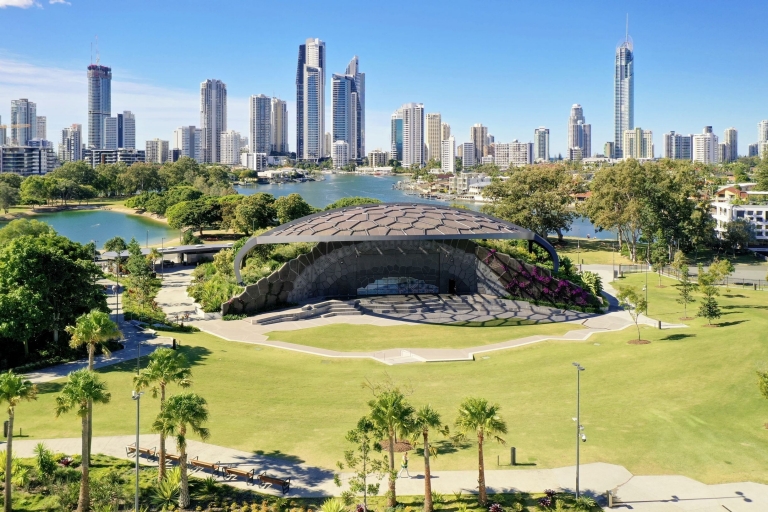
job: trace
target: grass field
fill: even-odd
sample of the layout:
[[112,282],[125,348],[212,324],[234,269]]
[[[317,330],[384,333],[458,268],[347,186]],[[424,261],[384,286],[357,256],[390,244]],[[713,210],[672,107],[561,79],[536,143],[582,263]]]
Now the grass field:
[[575,265],[581,261],[584,265],[596,264],[610,265],[613,264],[632,264],[631,260],[613,249],[617,243],[607,240],[565,238],[566,246],[556,246],[558,254],[561,258],[565,256],[569,258]]
[[275,331],[268,333],[269,339],[341,351],[362,351],[383,350],[391,348],[461,348],[486,345],[533,335],[561,335],[569,331],[583,329],[579,324],[552,323],[538,324],[505,325],[494,327],[475,327],[436,325],[404,325],[383,327],[368,325],[337,324],[293,331]]
[[[391,379],[414,388],[409,400],[416,406],[429,403],[443,414],[443,421],[452,425],[461,399],[474,394],[500,403],[509,428],[508,445],[517,447],[519,460],[541,467],[570,466],[573,462],[575,390],[574,360],[587,368],[582,377],[582,417],[589,441],[582,445],[582,463],[601,461],[623,465],[636,474],[683,474],[708,483],[749,480],[768,484],[768,402],[759,395],[754,369],[768,359],[768,292],[733,290],[719,297],[724,314],[717,329],[704,327],[705,319],[690,320],[690,328],[661,331],[644,327],[643,337],[653,343],[640,346],[626,344],[634,336],[633,329],[593,336],[587,342],[545,342],[500,352],[474,362],[415,364],[387,367],[369,360],[328,360],[304,354],[224,341],[202,333],[177,335],[193,365],[194,390],[208,399],[211,412],[211,443],[302,460],[331,468],[347,447],[343,435],[365,411],[371,393],[360,385],[365,379]],[[133,363],[100,370],[112,393],[112,403],[95,407],[95,436],[133,433],[135,408],[130,396]],[[53,419],[54,399],[62,383],[43,384],[38,402],[18,406],[16,423],[27,435],[35,438],[79,436],[79,422],[74,415]],[[667,288],[649,288],[650,311],[671,322],[682,315],[682,307],[676,303],[674,281],[664,279]],[[456,448],[440,439],[442,453],[434,463],[434,469],[474,469],[477,455],[471,444]],[[488,469],[494,469],[497,454],[508,458],[509,448],[489,443],[486,450]],[[142,429],[147,433],[158,403],[150,399],[143,402]],[[621,282],[641,287],[645,276],[633,275]],[[356,329],[340,326],[339,338],[349,338]],[[423,336],[441,338],[441,328]],[[411,457],[414,469],[419,470],[419,457]]]

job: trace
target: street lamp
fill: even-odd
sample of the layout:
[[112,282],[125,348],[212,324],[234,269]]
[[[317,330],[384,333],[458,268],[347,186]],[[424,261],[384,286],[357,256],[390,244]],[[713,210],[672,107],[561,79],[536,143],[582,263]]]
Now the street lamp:
[[119,288],[119,284],[114,284],[116,285],[112,285],[112,290],[115,296],[115,320],[119,327],[119,307],[118,298]]
[[573,361],[572,365],[577,369],[577,404],[576,417],[572,419],[576,422],[576,487],[575,485],[576,493],[576,498],[578,499],[580,494],[579,487],[579,476],[580,454],[580,442],[586,442],[586,436],[583,432],[584,428],[580,423],[580,373],[585,370],[579,363]]
[[139,423],[140,417],[140,400],[143,393],[132,390],[132,398],[136,403],[136,428],[135,455],[136,459],[135,468],[135,511],[139,511],[139,466],[140,452],[139,448],[140,444]]
[[163,280],[164,270],[164,237],[162,237],[161,240],[161,280]]

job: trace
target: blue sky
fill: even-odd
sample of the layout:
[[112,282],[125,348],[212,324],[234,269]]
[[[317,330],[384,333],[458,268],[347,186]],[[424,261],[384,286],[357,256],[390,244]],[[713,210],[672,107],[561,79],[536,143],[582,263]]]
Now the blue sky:
[[[730,125],[739,129],[739,153],[757,138],[757,122],[768,117],[768,45],[765,38],[768,1],[685,1],[525,2],[488,0],[484,2],[419,1],[299,1],[97,0],[0,0],[0,85],[0,115],[5,125],[10,122],[10,100],[25,96],[38,103],[38,115],[48,115],[48,138],[55,140],[61,128],[75,122],[86,124],[86,94],[85,69],[90,60],[90,44],[98,34],[101,62],[113,68],[113,112],[131,110],[137,115],[137,145],[156,137],[169,140],[176,125],[199,124],[199,83],[209,77],[225,81],[229,95],[229,127],[247,134],[247,97],[252,94],[276,95],[289,101],[289,117],[294,118],[296,58],[298,46],[308,37],[319,37],[327,43],[327,90],[332,72],[343,72],[352,55],[358,54],[367,82],[367,150],[389,147],[389,115],[404,102],[423,102],[427,112],[440,112],[459,142],[467,141],[471,124],[483,123],[499,142],[530,141],[537,126],[550,127],[552,154],[565,152],[566,127],[571,104],[580,102],[593,133],[593,152],[601,152],[604,142],[613,139],[613,63],[615,46],[624,36],[625,17],[628,13],[635,46],[635,126],[653,130],[657,156],[662,152],[663,132],[699,133],[704,125],[712,125],[719,136]],[[290,148],[295,146],[294,124],[289,127]],[[326,130],[330,131],[330,97],[328,93]]]

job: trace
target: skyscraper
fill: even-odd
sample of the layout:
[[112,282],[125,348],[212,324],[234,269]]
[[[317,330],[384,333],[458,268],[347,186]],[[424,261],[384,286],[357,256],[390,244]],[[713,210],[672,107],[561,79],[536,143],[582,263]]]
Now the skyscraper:
[[46,116],[37,116],[36,120],[37,122],[37,129],[35,137],[36,138],[44,140],[47,139],[47,120]]
[[29,141],[37,137],[37,127],[36,104],[25,98],[11,101],[11,144],[22,146],[27,146]]
[[[345,75],[332,74],[332,112],[333,116],[332,141],[347,141],[347,159],[351,161],[361,160],[364,155],[364,128],[363,123],[365,122],[364,103],[365,74],[359,72],[359,58],[355,55],[347,67]],[[334,157],[337,151],[334,147]]]
[[61,141],[59,148],[59,159],[63,162],[73,162],[82,160],[82,125],[78,124],[74,124],[67,128],[63,129]]
[[169,151],[169,141],[161,140],[156,138],[156,139],[146,141],[145,150],[145,162],[162,164],[168,161]]
[[718,138],[713,132],[711,126],[706,126],[701,134],[692,135],[692,160],[695,162],[701,162],[705,164],[712,164],[717,163],[718,157]]
[[362,159],[365,154],[365,74],[359,71],[359,59],[356,54],[347,66],[346,71],[347,76],[353,77],[355,85],[355,91],[353,100],[356,110],[356,146],[357,159]]
[[726,144],[725,157],[724,162],[735,162],[738,158],[738,134],[735,128],[732,127],[725,130],[724,135],[724,144]]
[[764,143],[768,142],[768,120],[763,120],[758,123],[758,140],[757,145],[759,156],[763,158],[763,151]]
[[591,125],[585,123],[585,118],[583,114],[583,110],[580,104],[573,104],[571,110],[568,126],[568,148],[579,148],[581,151],[581,158],[587,158],[591,157]]
[[391,141],[390,158],[402,163],[403,157],[403,113],[402,108],[394,112],[391,117]]
[[245,145],[242,140],[240,133],[234,130],[228,130],[220,134],[220,142],[221,154],[219,162],[223,164],[232,165],[241,164],[240,151]]
[[441,123],[441,140],[445,141],[449,139],[451,135],[451,129],[449,124],[447,123]]
[[534,153],[533,158],[535,162],[548,162],[550,153],[549,146],[549,129],[545,127],[540,127],[534,130]]
[[117,114],[115,117],[108,117],[104,119],[104,149],[135,149],[135,116],[129,111],[125,111],[121,114]]
[[461,145],[462,170],[466,170],[470,168],[475,166],[477,162],[475,158],[476,152],[475,146],[473,142],[466,142]]
[[111,68],[97,64],[92,64],[88,66],[87,76],[88,80],[88,148],[100,149],[104,148],[104,129],[105,119],[111,116],[111,81],[112,77]]
[[271,103],[271,151],[283,154],[289,152],[288,137],[287,105],[285,101],[276,98],[272,98]]
[[122,138],[122,144],[121,148],[128,149],[136,149],[136,138],[135,115],[130,111],[125,111],[121,114],[118,114],[118,117],[122,116],[123,131]]
[[317,160],[324,157],[326,153],[324,146],[324,135],[325,131],[324,120],[325,97],[324,93],[325,77],[325,43],[318,39],[309,38],[299,49],[296,83],[297,89],[297,144],[296,151],[297,159],[306,160]]
[[4,146],[7,142],[6,137],[7,139],[7,133],[6,126],[2,124],[2,118],[0,115],[0,146]]
[[442,157],[442,148],[441,144],[442,140],[442,130],[441,113],[428,113],[426,116],[426,140],[427,152],[426,159],[427,161],[434,160],[440,161]]
[[421,166],[425,163],[424,154],[424,111],[423,104],[419,103],[408,103],[401,107],[403,119],[402,165],[407,168],[413,165]]
[[201,83],[201,101],[200,114],[202,134],[202,161],[208,163],[216,163],[221,161],[221,134],[227,130],[227,95],[226,84],[219,80],[209,79]]
[[250,98],[249,119],[249,127],[250,153],[265,153],[269,155],[272,149],[272,99],[262,94],[257,96],[253,94]]
[[455,165],[456,151],[455,138],[450,136],[445,140],[441,141],[441,169],[443,173],[450,174],[455,174]]
[[350,160],[349,155],[349,145],[346,140],[340,139],[333,142],[332,147],[332,157],[334,168],[340,169],[344,167],[348,164]]
[[632,130],[626,130],[622,141],[624,149],[623,158],[644,159],[650,159],[654,158],[654,149],[653,144],[652,131],[640,129],[639,127]]
[[614,158],[623,158],[623,135],[625,131],[634,129],[634,78],[633,67],[634,57],[632,40],[627,33],[625,41],[617,47],[615,58],[614,93],[614,120],[615,124],[614,153]]
[[474,144],[475,156],[475,162],[479,162],[483,156],[483,151],[487,144],[488,134],[488,128],[480,124],[476,124],[471,127],[470,136],[470,141]]
[[198,162],[202,162],[202,130],[193,126],[184,126],[177,128],[174,132],[174,149],[181,150],[181,156],[192,158]]

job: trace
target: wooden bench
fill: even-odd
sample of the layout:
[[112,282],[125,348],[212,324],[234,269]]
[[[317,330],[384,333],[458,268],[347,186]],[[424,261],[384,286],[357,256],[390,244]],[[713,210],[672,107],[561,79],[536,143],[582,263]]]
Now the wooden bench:
[[[144,456],[147,458],[156,458],[158,454],[156,448],[149,448],[139,447],[139,456]],[[130,456],[132,453],[135,457],[136,449],[136,443],[131,444],[126,446],[126,456]]]
[[220,462],[213,463],[209,462],[201,461],[197,456],[190,461],[191,466],[202,470],[206,469],[210,471],[214,474],[219,474],[222,467]]
[[240,469],[229,467],[224,467],[224,471],[227,478],[229,480],[239,477],[245,478],[247,483],[254,484],[254,480],[255,470],[248,471]]
[[180,463],[180,455],[170,453],[166,452],[165,456],[166,460],[166,462],[175,463]]
[[262,487],[273,485],[278,486],[281,488],[283,494],[287,494],[290,489],[290,482],[291,478],[286,479],[282,479],[270,476],[266,472],[259,475],[258,479],[260,482]]

